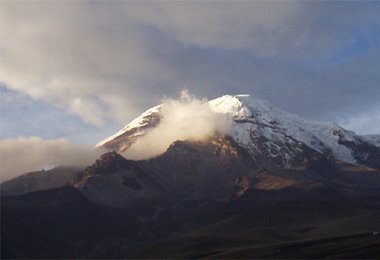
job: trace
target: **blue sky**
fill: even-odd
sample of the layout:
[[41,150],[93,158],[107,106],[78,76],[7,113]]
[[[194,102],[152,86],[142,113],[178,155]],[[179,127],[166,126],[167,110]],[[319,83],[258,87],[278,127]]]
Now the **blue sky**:
[[84,123],[81,119],[69,113],[63,109],[42,101],[33,99],[21,93],[8,89],[4,87],[0,87],[0,95],[1,131],[1,138],[11,138],[36,136],[45,139],[65,138],[74,143],[81,144],[93,144],[94,140],[99,140],[104,138],[104,131],[113,132],[115,127],[106,125],[100,129],[89,124]]
[[380,133],[380,2],[376,1],[197,1],[193,2],[164,1],[0,1],[0,55],[0,108],[1,118],[0,139],[36,136],[45,139],[65,138],[73,143],[93,144],[116,131],[144,110],[160,102],[160,98],[177,96],[181,89],[186,88],[195,95],[211,99],[224,94],[247,93],[266,100],[286,110],[312,120],[333,121],[360,134]]

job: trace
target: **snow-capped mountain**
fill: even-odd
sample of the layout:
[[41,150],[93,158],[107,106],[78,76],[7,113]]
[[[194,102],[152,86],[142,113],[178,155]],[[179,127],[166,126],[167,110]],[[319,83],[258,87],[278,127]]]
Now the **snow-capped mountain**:
[[[336,256],[340,258],[357,258],[369,249],[377,248],[379,238],[373,241],[373,231],[379,229],[380,191],[380,150],[377,136],[359,136],[334,124],[309,122],[295,115],[289,114],[263,101],[245,95],[220,97],[198,106],[197,116],[204,112],[218,115],[209,119],[226,119],[230,126],[226,133],[217,128],[215,133],[205,138],[173,141],[162,154],[146,160],[132,160],[122,157],[123,151],[130,152],[146,137],[167,123],[168,117],[166,103],[148,110],[114,135],[97,145],[113,151],[102,154],[92,165],[76,172],[56,168],[45,172],[28,174],[1,184],[1,195],[2,241],[8,241],[2,247],[2,258],[95,258],[200,258],[204,257],[247,258],[245,253],[236,257],[222,253],[230,247],[231,252],[246,251],[241,242],[252,241],[249,245],[256,250],[260,236],[268,245],[290,246],[283,251],[296,252],[288,258],[305,257],[305,241],[311,242],[314,237],[319,248],[324,238],[328,238],[324,256],[331,257],[330,250],[337,251],[332,245],[331,238],[343,237],[348,239],[359,238],[364,240],[351,242],[365,247],[353,253],[352,246],[340,241],[339,248],[345,248],[349,254]],[[187,119],[186,114],[178,113],[185,116],[186,127],[193,129],[195,122]],[[267,244],[263,244],[264,256],[271,258]],[[172,134],[171,129],[166,127],[159,134]],[[378,251],[370,251],[369,258],[376,258]],[[298,242],[301,250],[295,250],[292,240]],[[311,244],[310,253],[314,256],[315,244]],[[160,135],[154,135],[152,142],[159,141]],[[369,238],[374,245],[368,247]],[[174,248],[175,253],[165,254]],[[158,253],[151,249],[162,249]],[[280,259],[284,255],[274,255]],[[258,255],[247,255],[252,258]]]
[[[354,164],[359,164],[380,168],[380,145],[378,136],[360,136],[351,131],[346,130],[334,123],[324,123],[308,121],[296,115],[288,113],[264,101],[248,95],[227,95],[208,101],[208,105],[214,112],[226,115],[232,121],[232,131],[231,135],[235,142],[246,149],[256,161],[272,167],[289,167],[298,161],[303,159],[302,153],[308,150],[326,155],[330,155],[339,160]],[[149,109],[131,122],[115,134],[98,143],[96,147],[101,147],[119,152],[124,151],[133,145],[136,140],[150,131],[159,124],[162,114],[163,104]]]
[[114,150],[120,152],[125,150],[129,148],[138,137],[144,135],[146,131],[156,126],[160,121],[160,113],[162,109],[163,105],[159,105],[149,109],[143,113],[138,117],[123,127],[120,131],[98,143],[96,146],[99,147],[103,147],[109,150]]

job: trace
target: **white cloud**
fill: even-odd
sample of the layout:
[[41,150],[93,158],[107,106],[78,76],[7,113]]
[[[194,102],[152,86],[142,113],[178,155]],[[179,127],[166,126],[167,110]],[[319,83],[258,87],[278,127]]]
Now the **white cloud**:
[[151,158],[163,153],[172,143],[178,140],[191,140],[195,141],[202,140],[213,135],[217,132],[223,134],[229,134],[232,127],[232,120],[224,115],[213,112],[205,99],[198,99],[189,95],[187,91],[183,91],[180,100],[170,99],[163,100],[163,108],[161,114],[161,119],[160,124],[141,138],[140,138],[123,154],[126,158],[138,160]]
[[341,117],[344,119],[339,120],[338,123],[346,129],[355,131],[357,133],[365,135],[366,134],[380,134],[379,129],[380,131],[380,106],[378,106],[365,113],[360,113],[356,115],[354,115],[350,117]]
[[[1,2],[1,45],[2,55],[0,71],[0,79],[8,87],[27,94],[36,99],[40,99],[65,109],[81,118],[86,122],[99,126],[103,125],[108,116],[112,119],[120,119],[120,115],[116,116],[106,112],[111,111],[128,111],[130,115],[138,112],[131,91],[138,86],[134,78],[141,78],[147,70],[153,76],[158,67],[152,59],[150,59],[137,29],[128,27],[125,21],[120,21],[120,26],[118,30],[118,20],[113,17],[116,6],[108,14],[105,8],[105,4],[101,4],[102,7],[91,7],[89,3],[80,1],[74,2],[55,1],[55,2],[38,1],[28,2],[9,2]],[[125,97],[125,102],[113,102],[119,100],[121,95]],[[127,119],[128,115],[124,113],[123,121]]]
[[90,147],[74,145],[63,139],[46,140],[36,137],[20,137],[20,138],[0,140],[0,160],[1,164],[0,168],[1,182],[5,181],[31,171],[40,170],[47,166],[57,166],[61,165],[78,166],[86,166],[92,164],[99,155],[101,151],[90,148]]

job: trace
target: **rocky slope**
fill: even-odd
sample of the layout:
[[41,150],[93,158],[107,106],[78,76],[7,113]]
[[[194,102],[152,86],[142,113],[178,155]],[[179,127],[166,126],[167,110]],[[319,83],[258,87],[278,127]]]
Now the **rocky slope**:
[[358,193],[362,190],[373,191],[380,187],[380,170],[364,166],[354,165],[338,160],[329,154],[322,154],[307,147],[298,156],[291,167],[285,168],[274,167],[265,160],[260,163],[245,149],[235,142],[232,137],[217,136],[199,142],[178,141],[172,144],[164,154],[149,160],[141,161],[126,160],[115,152],[106,153],[92,166],[85,169],[76,180],[71,182],[73,186],[79,188],[86,197],[97,203],[115,207],[129,207],[134,204],[149,203],[160,207],[164,205],[175,204],[182,200],[193,201],[227,201],[234,197],[238,197],[252,190],[282,190],[288,188],[292,188],[300,190],[316,190],[328,187]]

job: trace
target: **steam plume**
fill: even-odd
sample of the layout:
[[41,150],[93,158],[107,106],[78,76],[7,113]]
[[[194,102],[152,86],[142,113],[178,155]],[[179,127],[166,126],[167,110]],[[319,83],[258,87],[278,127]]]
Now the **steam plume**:
[[178,140],[202,140],[213,135],[217,132],[226,134],[230,132],[231,128],[231,121],[224,115],[212,111],[208,104],[206,99],[199,99],[193,96],[189,95],[188,91],[185,90],[181,92],[180,100],[170,99],[163,100],[163,105],[162,116],[160,124],[141,138],[134,144],[123,154],[126,158],[135,160],[146,159],[156,156],[162,153],[174,142]]

